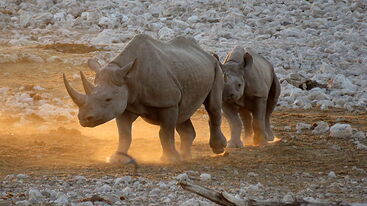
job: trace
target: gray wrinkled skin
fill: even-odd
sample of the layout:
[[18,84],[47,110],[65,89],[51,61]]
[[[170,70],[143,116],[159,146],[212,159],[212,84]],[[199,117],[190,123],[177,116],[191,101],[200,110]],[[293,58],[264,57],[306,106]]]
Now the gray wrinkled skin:
[[273,67],[268,61],[258,54],[248,49],[243,49],[242,47],[236,46],[227,56],[225,60],[221,66],[225,76],[225,86],[223,92],[223,112],[230,125],[231,133],[231,138],[227,147],[244,147],[240,137],[243,124],[245,131],[245,135],[244,139],[248,139],[254,137],[253,141],[255,145],[263,145],[274,139],[270,124],[270,117],[278,100],[280,93],[280,86],[279,81],[275,74]]
[[78,93],[70,86],[64,77],[64,83],[69,94],[79,107],[78,117],[81,125],[85,127],[94,127],[116,118],[119,134],[119,144],[116,152],[109,160],[113,162],[126,162],[121,153],[127,153],[131,143],[131,131],[132,123],[140,116],[146,121],[160,126],[159,134],[163,150],[162,160],[173,161],[181,161],[181,155],[176,151],[174,137],[174,129],[179,133],[181,140],[181,153],[183,158],[189,159],[191,155],[191,146],[196,134],[190,118],[199,107],[204,104],[210,118],[209,124],[210,128],[210,145],[214,153],[223,153],[227,141],[220,130],[223,83],[223,75],[217,60],[209,54],[204,51],[194,42],[183,37],[178,37],[166,43],[154,39],[146,35],[137,35],[129,43],[121,53],[112,61],[102,68],[96,60],[88,60],[89,67],[97,73],[94,84],[89,83],[81,72],[82,81],[87,95]]

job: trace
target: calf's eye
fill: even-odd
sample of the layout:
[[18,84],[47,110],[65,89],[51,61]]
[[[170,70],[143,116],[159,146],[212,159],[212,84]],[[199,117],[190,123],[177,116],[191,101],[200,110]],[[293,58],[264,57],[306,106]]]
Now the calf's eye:
[[107,102],[109,102],[113,99],[109,98],[106,98],[105,101]]

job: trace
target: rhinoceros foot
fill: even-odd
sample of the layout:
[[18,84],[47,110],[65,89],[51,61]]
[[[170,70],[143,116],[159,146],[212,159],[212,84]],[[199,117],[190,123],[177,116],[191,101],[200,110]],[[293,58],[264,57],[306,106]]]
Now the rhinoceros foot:
[[224,152],[227,145],[227,141],[223,134],[220,132],[219,132],[215,134],[211,134],[210,141],[209,143],[212,150],[215,154],[220,154]]
[[228,143],[227,147],[230,148],[243,148],[243,144],[241,140],[232,140],[232,139],[228,141]]
[[255,137],[253,141],[253,144],[257,146],[262,146],[267,145],[268,142],[267,141],[265,138],[257,138]]
[[108,158],[108,163],[115,164],[128,164],[134,159],[132,159],[125,155],[120,154],[117,152],[115,153]]
[[162,158],[161,156],[161,161],[169,163],[173,163],[182,162],[183,159],[182,158],[178,152],[173,152],[171,153],[163,153]]

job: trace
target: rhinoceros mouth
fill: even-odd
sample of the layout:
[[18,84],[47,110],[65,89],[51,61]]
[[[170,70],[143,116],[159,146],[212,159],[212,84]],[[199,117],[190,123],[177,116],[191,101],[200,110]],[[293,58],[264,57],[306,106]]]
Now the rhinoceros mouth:
[[109,121],[109,119],[105,120],[106,119],[97,119],[99,120],[91,121],[83,121],[81,120],[79,121],[81,126],[86,127],[95,127]]

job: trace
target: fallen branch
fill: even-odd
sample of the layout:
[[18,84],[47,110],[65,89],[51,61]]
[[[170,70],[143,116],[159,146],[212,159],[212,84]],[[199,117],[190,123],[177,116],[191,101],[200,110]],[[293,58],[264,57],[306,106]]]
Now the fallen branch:
[[320,203],[310,202],[303,200],[295,200],[294,202],[288,203],[268,201],[262,201],[250,199],[239,199],[230,194],[226,192],[218,192],[214,190],[201,186],[186,182],[179,182],[178,184],[184,189],[188,191],[199,195],[216,203],[220,205],[227,206],[351,206],[351,204],[342,202],[330,203]]

